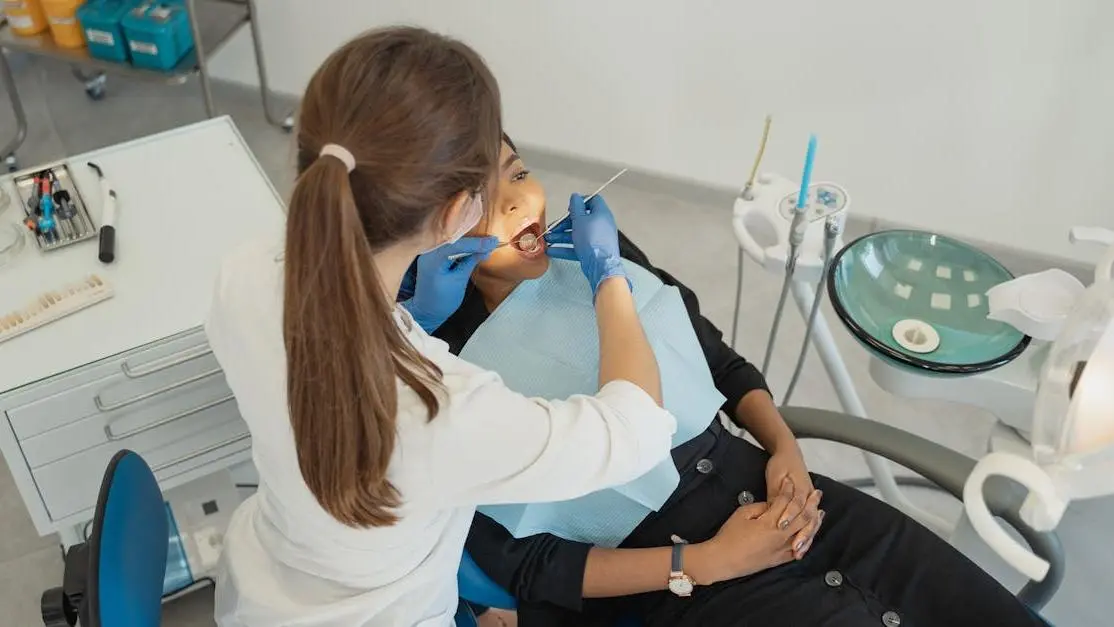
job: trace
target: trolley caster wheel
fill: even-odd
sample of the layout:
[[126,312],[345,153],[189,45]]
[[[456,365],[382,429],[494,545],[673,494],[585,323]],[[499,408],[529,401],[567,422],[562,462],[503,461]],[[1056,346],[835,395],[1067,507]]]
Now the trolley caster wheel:
[[17,158],[14,154],[4,157],[4,164],[8,172],[14,172],[18,170],[19,166]]
[[105,74],[101,73],[91,78],[84,80],[84,87],[87,97],[94,101],[99,101],[103,99],[106,94],[106,86],[107,78]]
[[282,130],[287,133],[291,133],[295,126],[295,121],[293,115],[289,115],[283,120],[282,125]]
[[45,590],[40,597],[40,613],[45,627],[70,627],[77,624],[78,612],[64,592],[62,587]]

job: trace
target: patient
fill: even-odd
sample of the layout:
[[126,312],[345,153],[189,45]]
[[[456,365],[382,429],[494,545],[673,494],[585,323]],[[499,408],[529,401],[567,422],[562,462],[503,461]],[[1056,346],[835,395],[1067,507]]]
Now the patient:
[[[672,456],[682,479],[662,509],[649,515],[613,550],[543,534],[517,539],[493,519],[477,512],[465,546],[480,567],[518,599],[517,613],[490,611],[480,617],[489,625],[613,625],[617,617],[636,616],[644,625],[710,627],[734,625],[867,626],[1004,626],[1045,624],[988,575],[931,532],[877,499],[824,477],[809,474],[798,444],[781,417],[758,370],[723,342],[719,331],[701,315],[695,294],[666,272],[652,266],[645,254],[620,232],[621,255],[679,290],[717,389],[727,399],[721,410],[762,444],[761,449],[727,432],[712,414],[703,433],[674,449]],[[457,354],[490,313],[521,283],[544,275],[550,263],[543,244],[535,252],[505,245],[477,267],[461,308],[436,332]],[[501,159],[502,171],[488,215],[475,232],[513,241],[525,232],[540,235],[545,223],[545,194],[506,138]],[[679,597],[668,590],[672,537],[685,538],[683,570],[696,582],[691,597]],[[773,515],[785,528],[759,524],[762,517]]]

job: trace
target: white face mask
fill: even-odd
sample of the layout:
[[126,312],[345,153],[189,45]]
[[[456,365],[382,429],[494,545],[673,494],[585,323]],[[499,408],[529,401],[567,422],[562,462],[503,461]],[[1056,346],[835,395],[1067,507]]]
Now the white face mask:
[[419,254],[424,254],[448,244],[456,243],[459,240],[467,233],[480,223],[484,213],[483,206],[482,194],[476,193],[467,203],[462,212],[462,219],[456,230],[447,240]]

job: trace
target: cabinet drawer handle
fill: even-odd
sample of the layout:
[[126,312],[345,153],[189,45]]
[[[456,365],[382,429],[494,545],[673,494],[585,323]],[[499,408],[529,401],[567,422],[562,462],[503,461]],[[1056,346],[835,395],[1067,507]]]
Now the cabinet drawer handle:
[[139,427],[119,433],[114,433],[110,423],[103,428],[109,441],[119,440],[145,432],[197,413],[210,409],[233,399],[235,395],[229,394],[225,396],[196,407],[192,408],[155,422]]
[[153,374],[207,355],[212,354],[212,349],[207,345],[201,345],[202,350],[195,352],[184,352],[176,358],[161,363],[157,359],[145,365],[134,368],[126,361],[121,364],[121,369],[124,375],[130,378],[138,378]]
[[221,442],[211,445],[199,450],[158,465],[152,468],[152,472],[157,472],[173,466],[204,455],[224,447],[246,439],[250,437],[250,433],[245,433],[225,440]]
[[109,412],[153,397],[189,384],[194,383],[213,376],[221,374],[222,370],[218,367],[198,374],[183,380],[172,383],[163,387],[117,403],[106,403],[101,399],[100,392],[95,396],[94,401],[97,408],[102,412]]

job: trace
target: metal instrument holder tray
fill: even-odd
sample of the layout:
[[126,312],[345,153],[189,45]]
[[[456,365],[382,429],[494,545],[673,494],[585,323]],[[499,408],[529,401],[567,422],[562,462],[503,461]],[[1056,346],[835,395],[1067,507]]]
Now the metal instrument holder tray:
[[55,206],[56,237],[49,239],[37,230],[32,234],[39,249],[44,252],[60,248],[96,237],[98,232],[82,196],[71,175],[69,167],[65,162],[55,162],[16,176],[13,181],[18,199],[26,217],[36,221],[38,216],[32,207],[31,202],[35,195],[34,185],[36,175],[46,171],[52,171],[64,191],[68,192],[76,211],[75,215],[69,219],[62,218]]

